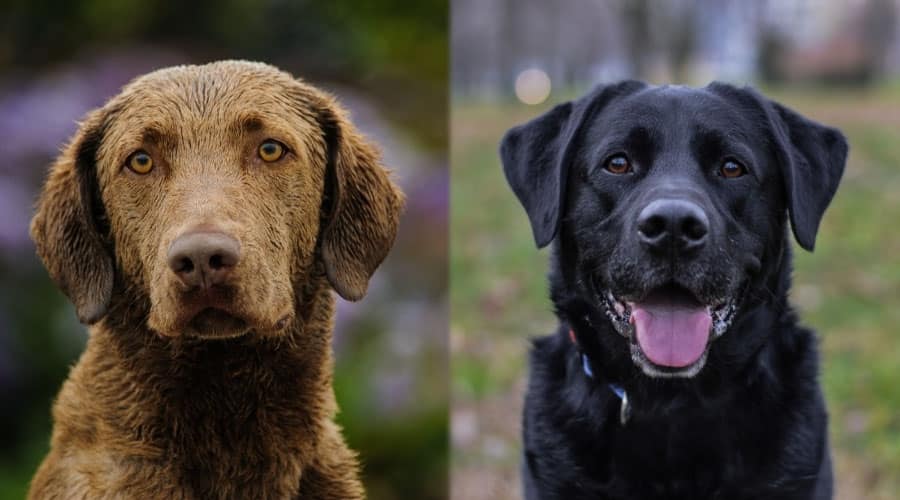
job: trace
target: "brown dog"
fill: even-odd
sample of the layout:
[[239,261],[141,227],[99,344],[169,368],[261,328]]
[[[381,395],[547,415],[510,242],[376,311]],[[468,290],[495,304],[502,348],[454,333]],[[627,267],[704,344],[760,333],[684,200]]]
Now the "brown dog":
[[72,370],[55,403],[51,451],[32,480],[30,498],[363,498],[355,454],[347,448],[333,419],[337,410],[332,387],[331,335],[334,303],[331,288],[350,301],[363,297],[369,279],[393,243],[404,198],[380,164],[377,151],[363,140],[331,97],[265,64],[230,61],[166,69],[138,78],[104,106],[90,113],[53,168],[44,188],[31,229],[40,256],[50,274],[75,305],[79,320],[92,325],[86,351]]

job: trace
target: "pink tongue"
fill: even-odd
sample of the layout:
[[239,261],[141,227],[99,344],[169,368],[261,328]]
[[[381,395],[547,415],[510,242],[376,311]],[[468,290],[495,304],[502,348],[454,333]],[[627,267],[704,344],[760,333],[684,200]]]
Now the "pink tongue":
[[711,318],[707,307],[687,307],[683,305],[663,304],[643,304],[631,303],[631,320],[635,326],[638,342],[644,354],[655,364],[670,367],[685,367],[697,361],[704,353],[710,332]]

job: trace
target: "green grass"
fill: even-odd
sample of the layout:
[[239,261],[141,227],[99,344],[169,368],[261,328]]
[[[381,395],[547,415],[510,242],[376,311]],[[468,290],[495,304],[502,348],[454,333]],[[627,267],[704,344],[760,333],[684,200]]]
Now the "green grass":
[[[843,183],[821,226],[814,254],[796,248],[793,299],[801,312],[804,323],[817,329],[822,341],[822,379],[831,417],[830,434],[835,452],[839,498],[891,498],[900,488],[900,333],[900,201],[900,87],[864,91],[815,89],[767,90],[767,94],[810,117],[843,129],[851,144],[851,155]],[[547,333],[555,323],[546,289],[546,252],[535,249],[526,215],[507,186],[497,157],[497,146],[504,130],[539,114],[549,106],[528,107],[514,103],[456,102],[452,110],[450,283],[453,406],[476,416],[475,430],[454,441],[453,482],[471,479],[514,492],[518,450],[518,407],[523,389],[528,337]],[[502,477],[499,486],[485,477]],[[513,498],[513,493],[493,495],[497,498]]]

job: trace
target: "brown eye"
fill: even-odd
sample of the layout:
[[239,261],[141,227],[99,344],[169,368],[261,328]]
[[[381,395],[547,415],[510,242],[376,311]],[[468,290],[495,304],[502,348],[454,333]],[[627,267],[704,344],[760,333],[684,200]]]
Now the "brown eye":
[[282,158],[285,153],[285,147],[279,142],[272,140],[266,140],[259,146],[258,151],[259,157],[266,162],[274,162]]
[[608,159],[603,167],[612,174],[625,174],[631,171],[632,167],[630,162],[626,156],[622,155],[615,155]]
[[720,168],[720,174],[724,177],[729,179],[736,178],[740,177],[746,174],[746,170],[744,166],[732,160],[726,160]]
[[140,150],[133,153],[128,159],[126,163],[128,168],[138,174],[144,175],[148,173],[153,169],[154,163],[152,158],[147,152]]

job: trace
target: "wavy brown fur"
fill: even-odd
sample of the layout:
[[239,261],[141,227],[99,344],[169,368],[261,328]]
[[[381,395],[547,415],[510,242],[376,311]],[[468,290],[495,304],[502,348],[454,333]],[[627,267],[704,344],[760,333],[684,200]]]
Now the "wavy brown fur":
[[[55,403],[51,450],[32,481],[30,498],[275,498],[364,498],[356,456],[345,444],[334,419],[337,410],[332,385],[331,338],[335,290],[348,299],[358,299],[393,242],[403,199],[379,162],[377,151],[358,134],[331,97],[267,65],[231,61],[167,69],[139,78],[99,110],[92,112],[51,170],[31,229],[39,253],[53,278],[74,303],[80,320],[92,325],[86,351],[71,372]],[[243,257],[233,272],[227,307],[246,321],[249,331],[186,335],[183,314],[187,295],[165,265],[165,252],[175,237],[189,229],[213,223],[241,239]],[[291,148],[291,155],[278,165],[258,165],[251,153],[260,140],[275,134]],[[121,167],[124,158],[138,147],[149,150],[157,166],[148,176],[137,176]],[[257,120],[246,131],[228,127],[233,120],[251,115]],[[167,136],[164,140],[146,133],[148,126]]]

